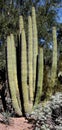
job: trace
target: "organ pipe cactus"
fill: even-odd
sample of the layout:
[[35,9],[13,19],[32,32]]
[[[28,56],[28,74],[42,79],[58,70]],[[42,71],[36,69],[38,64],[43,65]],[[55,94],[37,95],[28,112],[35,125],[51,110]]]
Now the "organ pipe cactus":
[[56,76],[57,70],[57,40],[56,31],[56,27],[54,27],[52,28],[53,32],[53,55],[52,64],[51,77],[52,87],[54,87],[55,83]]
[[53,40],[53,52],[52,65],[51,74],[51,78],[49,83],[49,87],[47,91],[47,95],[49,98],[52,94],[55,83],[57,70],[57,40],[56,31],[56,27],[54,27],[52,28]]
[[27,50],[26,46],[26,42],[25,31],[23,27],[23,30],[21,32],[21,77],[22,91],[23,95],[24,105],[25,112],[28,112],[30,108],[29,107],[29,102],[28,91],[27,78],[27,52],[26,48]]
[[41,47],[39,47],[39,51],[38,60],[38,76],[37,87],[37,91],[36,95],[35,104],[37,104],[41,101],[40,100],[42,93],[43,79],[43,67],[44,69],[43,62],[43,48]]
[[[39,50],[39,55],[38,52],[38,42],[37,31],[36,18],[35,9],[36,8],[32,7],[32,20],[30,15],[29,17],[28,15],[28,48],[27,50],[26,39],[24,25],[23,20],[23,16],[19,16],[19,37],[21,33],[21,38],[19,40],[19,47],[22,47],[19,49],[20,57],[21,65],[20,67],[21,71],[20,82],[21,80],[21,85],[23,98],[24,108],[25,112],[28,112],[32,110],[33,103],[35,90],[35,87],[37,87],[37,89],[35,101],[35,105],[39,103],[42,95],[43,76],[43,49],[40,45]],[[16,57],[16,50],[14,41],[14,37],[12,33],[11,35],[7,37],[7,56],[8,74],[9,84],[12,100],[13,106],[15,110],[15,111],[18,115],[22,115],[21,109],[21,105],[19,91],[18,87],[17,74]],[[52,61],[51,78],[49,84],[49,89],[48,87],[47,93],[46,95],[50,96],[52,93],[53,88],[55,84],[56,75],[57,67],[57,44],[56,33],[56,29],[57,28],[53,27],[53,56]],[[27,78],[29,76],[29,87],[28,89]],[[36,83],[36,75],[38,75],[37,86]],[[37,65],[37,61],[38,59],[38,63]],[[27,74],[28,72],[28,76],[27,76]],[[20,42],[21,39],[21,44]],[[28,49],[28,53],[27,51]],[[28,60],[28,64],[27,62]],[[38,72],[37,70],[38,68]],[[28,71],[27,70],[28,68]]]
[[15,111],[18,115],[22,115],[22,113],[20,109],[16,95],[15,82],[14,81],[13,68],[12,57],[12,53],[11,40],[9,35],[7,38],[7,59],[8,73],[9,85],[11,94],[13,107],[15,110]]
[[20,32],[19,32],[21,35],[21,53],[20,51],[21,55],[21,79],[22,91],[24,104],[24,108],[25,112],[28,112],[29,110],[29,100],[28,91],[27,78],[27,52],[26,48],[27,50],[26,43],[26,39],[24,27],[23,16],[21,16],[23,15],[19,16],[19,28]]
[[19,105],[19,106],[21,110],[21,106],[20,97],[18,85],[17,74],[17,69],[16,56],[16,50],[15,45],[14,38],[13,34],[10,35],[11,41],[11,46],[12,50],[11,48],[12,60],[12,64],[13,70],[14,82],[15,87],[16,91],[16,95]]
[[29,72],[28,70],[29,80],[29,92],[30,100],[32,103],[33,99],[33,42],[32,29],[32,21],[31,16],[28,16],[28,68]]
[[37,30],[36,17],[35,9],[36,8],[32,7],[32,22],[33,36],[33,82],[34,92],[35,92],[36,78],[36,73],[37,63],[38,49],[38,36],[37,38],[38,34],[37,36]]

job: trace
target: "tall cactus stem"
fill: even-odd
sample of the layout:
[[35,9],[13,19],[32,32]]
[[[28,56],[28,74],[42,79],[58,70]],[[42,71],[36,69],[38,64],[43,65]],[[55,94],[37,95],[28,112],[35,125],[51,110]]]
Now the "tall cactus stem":
[[55,83],[56,76],[57,70],[57,40],[56,31],[56,27],[53,27],[53,54],[52,65],[51,78],[52,83],[52,87],[54,87]]
[[28,68],[29,82],[29,93],[31,103],[33,100],[33,39],[32,35],[33,37],[32,32],[32,21],[31,16],[28,16]]
[[38,43],[37,30],[36,17],[35,9],[36,8],[32,7],[32,22],[33,36],[33,82],[34,92],[35,92],[36,78],[36,73],[37,63],[38,49]]
[[27,52],[26,48],[27,50],[26,46],[26,42],[25,31],[23,28],[21,35],[21,45],[22,43],[21,48],[21,78],[22,88],[23,98],[24,102],[24,106],[25,112],[28,112],[30,108],[29,107],[29,100],[28,91],[27,78]]
[[16,51],[14,38],[13,34],[10,35],[11,41],[11,45],[12,51],[11,49],[12,59],[12,64],[13,70],[14,82],[15,87],[16,91],[16,96],[21,110],[21,106],[20,95],[18,86],[17,73],[17,69],[16,56]]
[[54,86],[55,84],[56,79],[57,67],[57,40],[56,31],[56,27],[54,27],[52,28],[53,40],[53,51],[52,64],[51,75],[51,79],[49,83],[49,87],[47,91],[47,97],[50,97],[52,95]]
[[43,48],[41,47],[39,47],[39,51],[38,60],[38,78],[37,87],[37,91],[36,95],[35,104],[38,104],[40,101],[41,95],[42,97],[42,93],[43,79],[43,70],[44,66],[43,61]]
[[14,83],[14,78],[13,71],[12,60],[12,56],[11,52],[12,54],[11,50],[12,51],[10,39],[10,36],[8,36],[7,39],[7,59],[8,73],[9,85],[11,94],[13,107],[16,113],[21,116],[22,114],[22,113],[19,107],[16,95],[16,91]]
[[23,17],[21,14],[19,17],[19,31],[20,35],[21,33],[24,28]]

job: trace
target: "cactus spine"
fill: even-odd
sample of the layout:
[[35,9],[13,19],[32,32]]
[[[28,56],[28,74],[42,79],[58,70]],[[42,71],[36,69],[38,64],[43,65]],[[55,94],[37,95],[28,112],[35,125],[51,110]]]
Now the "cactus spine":
[[29,92],[30,100],[32,103],[33,99],[33,43],[32,30],[32,21],[31,16],[28,16],[28,65],[29,73],[28,71],[29,75],[28,73],[29,77]]
[[39,47],[39,51],[38,60],[38,77],[37,88],[37,92],[36,97],[35,104],[38,104],[40,102],[41,94],[42,96],[42,91],[43,79],[43,48],[41,47]]
[[32,22],[33,36],[33,82],[34,92],[35,92],[36,78],[36,73],[37,63],[38,49],[38,42],[37,31],[36,18],[35,9],[36,8],[32,7]]
[[8,36],[7,39],[7,59],[8,69],[8,73],[9,85],[12,99],[12,103],[16,113],[19,115],[22,115],[22,113],[19,107],[16,95],[16,92],[14,80],[13,69],[13,68],[12,64],[13,66],[12,61],[12,49],[10,40],[10,36]]

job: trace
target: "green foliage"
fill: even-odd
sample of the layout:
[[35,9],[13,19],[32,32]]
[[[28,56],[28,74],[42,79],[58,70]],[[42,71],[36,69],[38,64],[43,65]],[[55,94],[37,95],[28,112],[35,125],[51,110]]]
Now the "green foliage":
[[[49,33],[48,32],[49,28],[50,30],[52,26],[56,24],[55,15],[56,17],[56,12],[53,8],[52,10],[50,4],[46,3],[48,4],[44,3],[46,4],[43,6],[38,7],[37,15],[37,19],[38,31],[38,35],[40,39],[41,37],[45,39],[47,41],[51,40],[51,37]],[[47,6],[48,6],[48,7],[47,8]]]
[[[4,33],[5,38],[7,34],[11,32],[15,32],[18,28],[17,21],[18,23],[18,12],[16,8],[15,8],[13,4],[10,5],[10,1],[9,4],[6,0],[6,2],[3,2],[4,6],[2,6],[0,14],[0,25],[1,31],[0,35],[2,36]],[[17,25],[17,29],[16,27]],[[2,4],[2,3],[1,2],[1,4]]]
[[[0,41],[1,39],[3,44],[4,43],[2,46],[4,46],[2,47],[5,48],[6,42],[6,38],[9,33],[10,35],[10,32],[13,32],[15,34],[18,29],[18,14],[17,9],[13,6],[15,5],[10,5],[10,1],[8,2],[7,0],[3,1],[5,0],[2,1],[0,0]],[[3,64],[3,67],[5,67],[5,63],[4,59],[5,58],[5,53],[4,49],[3,50],[2,48],[0,45],[0,49],[2,53],[2,55],[4,58],[3,57],[2,59],[0,55],[0,58],[1,62],[0,63],[4,63]],[[0,64],[0,70],[2,68],[2,64]],[[16,27],[17,25],[17,29]]]

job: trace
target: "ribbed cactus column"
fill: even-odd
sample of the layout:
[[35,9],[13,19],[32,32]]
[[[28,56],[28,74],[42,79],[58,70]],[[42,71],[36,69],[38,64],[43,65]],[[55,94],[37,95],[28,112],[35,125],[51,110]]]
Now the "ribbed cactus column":
[[29,72],[28,70],[29,80],[29,92],[30,100],[32,103],[33,99],[33,43],[32,30],[32,21],[31,16],[28,16],[28,66]]
[[[21,40],[21,33],[24,28],[23,17],[21,14],[19,17],[19,44],[20,44]],[[19,46],[20,46],[20,45],[19,45]]]
[[21,110],[21,106],[20,95],[18,85],[17,74],[17,70],[16,57],[16,51],[14,37],[12,33],[10,36],[11,40],[10,38],[11,42],[11,46],[12,50],[11,48],[12,61],[13,72],[14,80],[14,84],[16,91],[16,95],[19,105],[19,106]]
[[37,62],[38,48],[38,42],[37,31],[36,18],[35,8],[33,6],[32,9],[32,22],[33,36],[33,82],[34,92],[35,92],[36,78],[36,72]]
[[52,87],[54,87],[55,83],[56,76],[57,70],[57,40],[56,31],[56,27],[51,28],[53,29],[53,33],[52,31],[53,35],[53,53],[52,64],[51,77]]
[[37,87],[37,91],[36,95],[35,104],[38,104],[40,100],[42,93],[43,79],[43,70],[44,66],[43,61],[43,49],[40,45],[39,49],[38,62],[38,78]]
[[53,40],[53,51],[52,64],[51,75],[51,79],[49,83],[49,87],[47,91],[47,95],[49,98],[52,94],[55,83],[57,70],[57,40],[56,31],[56,27],[54,27],[52,28]]
[[30,108],[29,107],[29,102],[28,91],[27,78],[27,56],[26,43],[25,31],[23,28],[21,35],[21,45],[22,43],[21,48],[21,76],[22,90],[23,94],[24,106],[25,112],[28,112]]
[[22,31],[24,27],[23,20],[23,16],[21,14],[19,17],[19,33],[21,34]]
[[9,85],[12,99],[12,103],[16,113],[19,115],[22,115],[22,113],[19,107],[16,95],[16,91],[14,81],[13,68],[12,64],[13,66],[12,61],[12,56],[11,52],[12,54],[12,49],[11,45],[10,36],[8,36],[7,39],[7,59],[8,73]]

